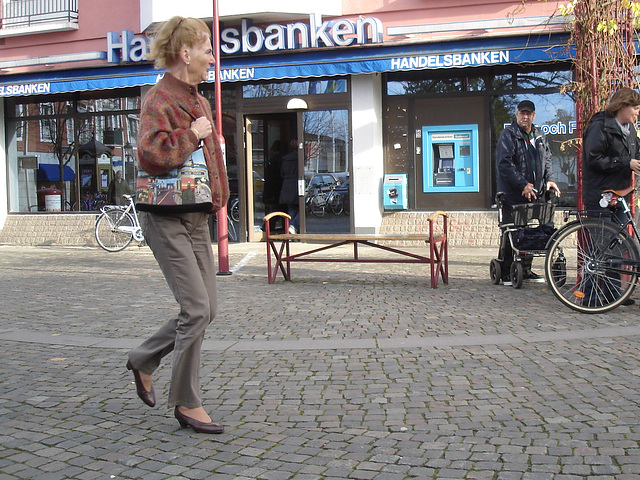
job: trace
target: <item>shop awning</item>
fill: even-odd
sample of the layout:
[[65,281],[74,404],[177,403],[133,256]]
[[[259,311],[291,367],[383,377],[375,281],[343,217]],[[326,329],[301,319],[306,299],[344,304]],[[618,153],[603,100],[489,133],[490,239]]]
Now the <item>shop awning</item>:
[[566,35],[535,37],[519,37],[479,40],[471,40],[451,42],[382,47],[360,47],[342,50],[323,50],[303,53],[263,56],[258,58],[244,57],[222,61],[221,70],[221,81],[240,81],[303,78],[313,77],[439,69],[560,61],[572,58],[566,46],[567,39]]
[[[223,58],[221,62],[221,80],[225,82],[271,80],[435,69],[560,61],[572,58],[571,52],[566,48],[567,36],[563,34],[534,37],[510,37],[391,46],[346,47],[342,49],[328,49],[308,50],[282,54],[257,54],[232,58]],[[18,75],[12,76],[0,76],[0,97],[20,96],[120,88],[155,84],[162,74],[149,64],[135,65]],[[214,82],[214,72],[210,71],[208,82]]]
[[[55,164],[40,164],[37,171],[37,182],[60,182],[60,166]],[[63,175],[65,181],[73,181],[75,178],[75,174],[71,167],[67,166],[64,166]]]

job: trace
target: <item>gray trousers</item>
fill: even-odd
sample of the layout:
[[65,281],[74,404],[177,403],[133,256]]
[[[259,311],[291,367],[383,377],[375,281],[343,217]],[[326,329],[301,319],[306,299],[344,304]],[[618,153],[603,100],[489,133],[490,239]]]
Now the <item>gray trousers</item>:
[[173,365],[169,393],[169,407],[182,406],[188,408],[196,408],[202,406],[200,394],[200,355],[205,329],[215,316],[217,307],[217,283],[215,269],[215,261],[212,249],[208,223],[208,214],[200,212],[163,215],[140,211],[140,222],[146,241],[153,253],[180,308],[177,317],[169,319],[155,334],[129,353],[129,359],[134,368],[150,376],[158,367],[163,357],[173,351]]

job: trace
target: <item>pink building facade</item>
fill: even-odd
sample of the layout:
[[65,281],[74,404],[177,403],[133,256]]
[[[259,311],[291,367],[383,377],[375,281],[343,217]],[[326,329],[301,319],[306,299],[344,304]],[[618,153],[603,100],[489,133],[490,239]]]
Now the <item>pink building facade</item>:
[[[537,122],[549,136],[554,154],[554,170],[568,204],[575,202],[575,156],[558,148],[561,142],[575,135],[574,103],[561,89],[571,80],[571,55],[568,49],[565,19],[554,13],[559,2],[479,1],[328,1],[310,8],[276,0],[266,13],[258,2],[220,2],[221,36],[222,119],[233,197],[239,199],[239,241],[260,241],[263,215],[284,208],[279,202],[281,158],[289,153],[297,156],[302,230],[367,233],[378,231],[386,214],[402,211],[491,211],[496,190],[494,142],[520,100],[527,98],[536,102]],[[134,185],[137,123],[141,97],[160,75],[146,59],[147,35],[153,26],[177,14],[198,17],[211,24],[214,6],[208,2],[173,7],[157,1],[95,3],[88,0],[42,0],[40,16],[9,8],[26,2],[4,0],[0,33],[0,180],[0,226],[8,215],[60,211],[78,212],[95,210],[117,170]],[[307,199],[318,189],[336,188],[342,200],[340,215],[328,208],[321,215],[304,209]],[[214,70],[201,89],[214,105]]]

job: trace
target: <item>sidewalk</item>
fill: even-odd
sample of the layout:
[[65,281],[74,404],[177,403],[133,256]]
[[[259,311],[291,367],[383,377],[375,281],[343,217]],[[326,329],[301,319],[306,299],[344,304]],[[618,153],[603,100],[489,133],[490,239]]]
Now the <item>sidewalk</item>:
[[[526,284],[522,290],[490,284],[488,263],[497,253],[490,248],[450,249],[450,284],[429,288],[428,266],[397,264],[294,264],[292,282],[267,283],[265,244],[233,244],[229,247],[232,276],[218,276],[221,301],[217,318],[208,329],[203,349],[202,385],[205,408],[227,427],[224,435],[208,436],[181,429],[166,405],[171,356],[153,378],[159,405],[150,409],[137,398],[131,375],[125,368],[126,353],[176,312],[176,305],[148,248],[133,247],[113,255],[94,248],[0,247],[0,279],[2,318],[0,341],[4,354],[0,369],[0,480],[9,479],[377,479],[500,479],[505,480],[640,479],[639,307],[622,307],[605,315],[584,315],[564,308],[542,284]],[[533,266],[542,274],[541,258]]]

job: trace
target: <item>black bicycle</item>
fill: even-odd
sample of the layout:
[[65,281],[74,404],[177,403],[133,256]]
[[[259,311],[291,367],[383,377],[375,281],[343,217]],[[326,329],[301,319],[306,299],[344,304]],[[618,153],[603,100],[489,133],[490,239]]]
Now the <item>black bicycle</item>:
[[314,187],[306,194],[305,203],[307,213],[310,212],[317,217],[323,217],[328,209],[335,215],[340,215],[344,209],[344,203],[341,195],[334,191],[337,185],[329,184],[322,184]]
[[624,197],[635,189],[631,187],[621,191],[608,190],[603,192],[600,204],[613,212],[617,210],[623,213],[626,220],[621,224],[611,220],[611,215],[594,212],[574,210],[564,212],[565,223],[573,215],[577,219],[568,223],[558,230],[549,241],[545,265],[545,276],[552,292],[563,304],[575,310],[585,313],[601,313],[611,310],[624,303],[632,294],[636,287],[640,273],[640,252],[637,241],[639,234],[628,204]]

